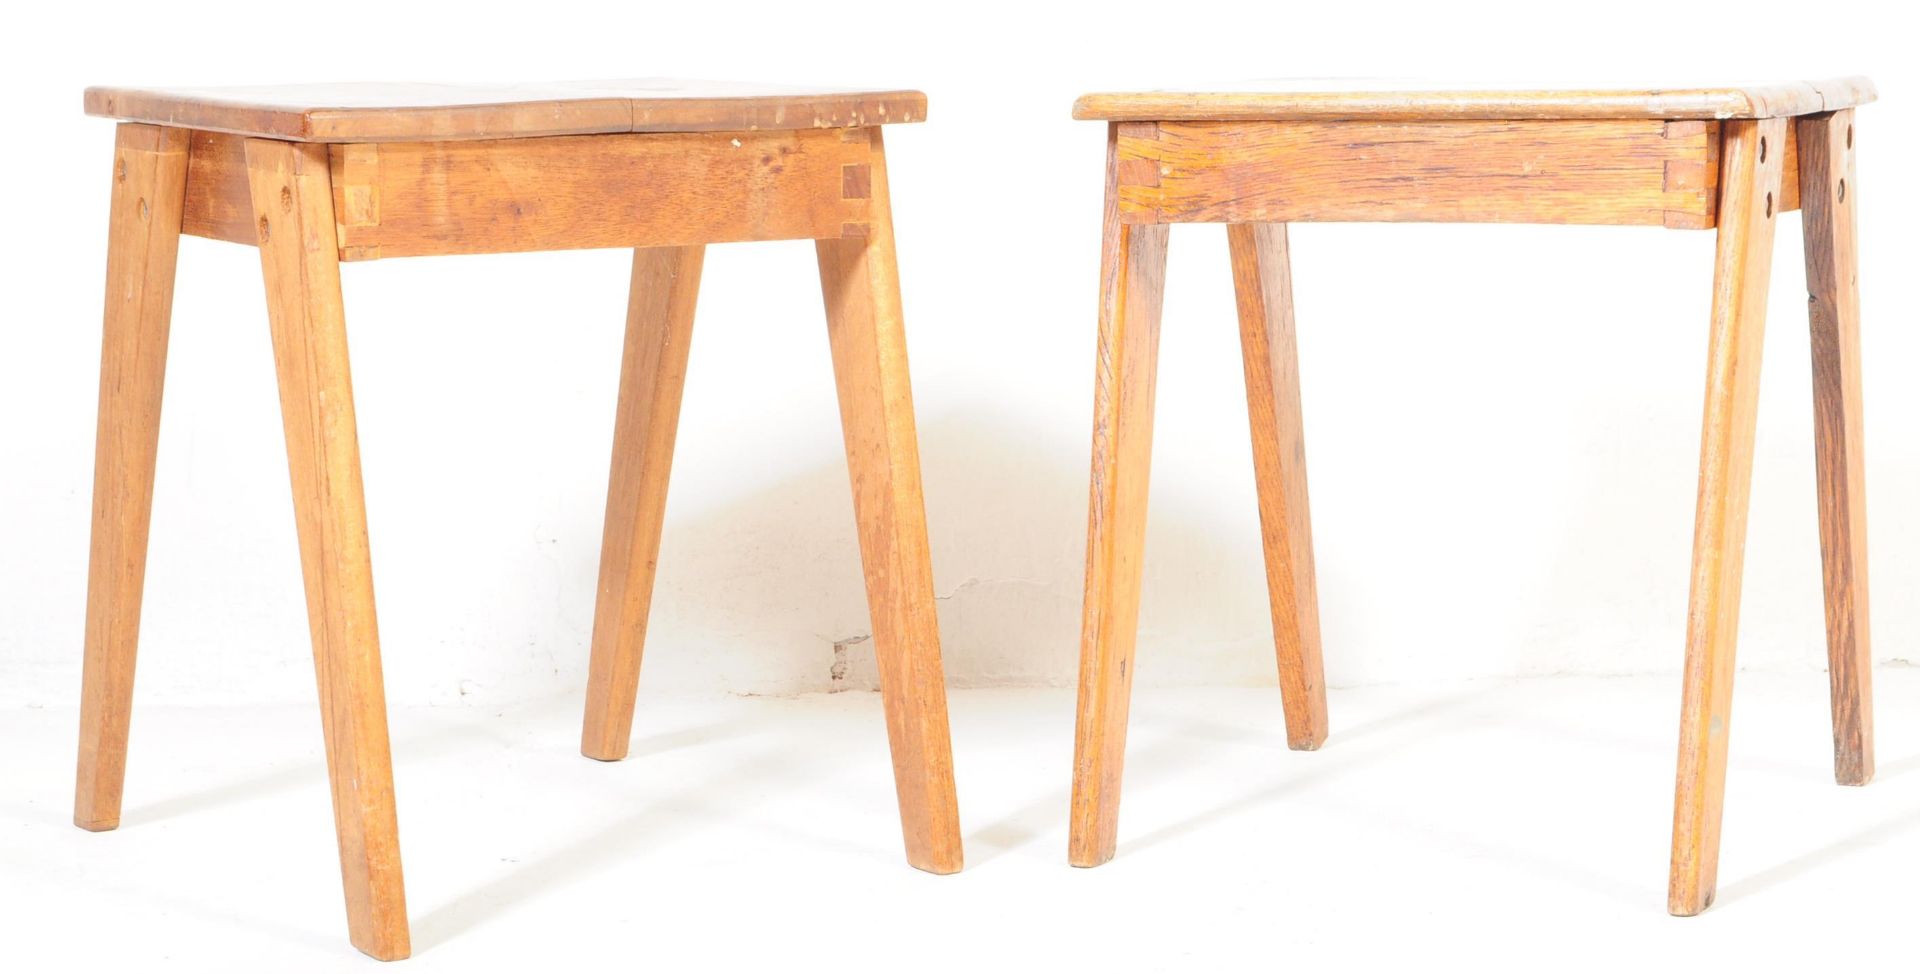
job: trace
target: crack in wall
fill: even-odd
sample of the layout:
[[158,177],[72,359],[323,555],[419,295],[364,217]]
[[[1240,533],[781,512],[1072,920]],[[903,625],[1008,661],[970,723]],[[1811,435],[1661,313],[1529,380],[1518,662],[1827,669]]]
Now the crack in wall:
[[832,647],[832,662],[830,668],[830,678],[829,693],[837,693],[850,689],[847,680],[850,669],[850,660],[849,647],[871,640],[871,633],[834,641]]
[[[837,693],[854,688],[849,679],[852,669],[849,648],[871,640],[872,634],[868,632],[832,641],[828,693]],[[1021,577],[982,578],[975,576],[965,579],[945,595],[934,592],[933,597],[936,602],[944,602],[955,598],[971,589],[990,584],[1020,584],[1042,586],[1047,584],[1043,580]]]

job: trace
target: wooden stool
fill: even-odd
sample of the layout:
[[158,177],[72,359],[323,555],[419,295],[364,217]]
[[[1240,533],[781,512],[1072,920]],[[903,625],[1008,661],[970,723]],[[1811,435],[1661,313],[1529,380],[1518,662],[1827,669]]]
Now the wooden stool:
[[923,119],[926,99],[914,91],[818,91],[666,81],[496,88],[415,84],[176,90],[89,89],[86,111],[123,120],[116,139],[75,823],[93,831],[118,825],[177,242],[182,233],[258,246],[265,276],[352,944],[378,959],[400,959],[409,949],[366,525],[339,272],[341,260],[595,247],[635,247],[582,750],[603,761],[626,755],[704,244],[815,238],[908,859],[917,868],[949,874],[963,862],[880,125]]
[[1227,223],[1237,297],[1267,572],[1289,746],[1314,750],[1327,734],[1285,224],[1310,221],[1625,224],[1718,229],[1669,896],[1670,912],[1691,916],[1709,905],[1714,891],[1764,313],[1776,213],[1802,207],[1812,329],[1817,470],[1831,673],[1836,774],[1842,784],[1864,784],[1871,776],[1870,688],[1853,177],[1853,107],[1874,100],[1870,81],[1848,80],[1680,90],[1347,90],[1285,85],[1261,92],[1091,94],[1078,100],[1074,117],[1109,121],[1090,516],[1070,842],[1071,862],[1092,867],[1113,857],[1140,585],[1161,293],[1169,223]]

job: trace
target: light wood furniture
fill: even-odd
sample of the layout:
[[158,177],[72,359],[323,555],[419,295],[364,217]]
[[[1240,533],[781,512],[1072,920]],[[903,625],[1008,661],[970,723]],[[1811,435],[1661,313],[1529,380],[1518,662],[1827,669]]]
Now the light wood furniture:
[[1854,107],[1875,98],[1867,79],[1661,90],[1498,90],[1455,87],[1355,89],[1352,82],[1263,84],[1244,91],[1091,94],[1076,103],[1075,117],[1109,122],[1088,548],[1070,840],[1070,861],[1092,867],[1113,857],[1140,585],[1159,319],[1168,224],[1227,223],[1245,362],[1259,504],[1288,741],[1293,749],[1315,749],[1327,732],[1285,224],[1316,221],[1408,221],[1621,224],[1718,229],[1669,892],[1670,912],[1691,916],[1710,904],[1714,891],[1764,313],[1776,215],[1802,209],[1811,312],[1817,471],[1830,661],[1836,778],[1863,785],[1873,774],[1853,175]]
[[407,957],[409,947],[339,263],[380,257],[631,246],[634,256],[582,749],[589,757],[615,761],[626,754],[704,245],[728,241],[815,239],[908,859],[917,868],[950,874],[963,862],[880,125],[924,119],[925,97],[916,92],[807,90],[731,84],[638,81],[522,87],[355,85],[238,89],[89,89],[87,112],[124,120],[116,133],[75,823],[93,831],[118,826],[176,251],[180,233],[256,245],[262,255],[352,943],[378,959]]

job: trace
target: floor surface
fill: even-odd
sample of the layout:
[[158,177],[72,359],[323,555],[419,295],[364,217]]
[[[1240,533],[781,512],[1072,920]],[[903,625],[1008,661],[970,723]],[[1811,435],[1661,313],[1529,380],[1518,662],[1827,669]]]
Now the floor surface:
[[[1824,675],[1740,674],[1718,903],[1698,919],[1668,918],[1664,901],[1678,677],[1493,681],[1334,690],[1331,740],[1314,754],[1285,749],[1277,690],[1141,690],[1136,697],[1118,858],[1093,871],[1065,865],[1073,697],[1069,690],[955,691],[951,708],[969,869],[949,878],[911,871],[902,856],[878,697],[867,692],[790,698],[642,698],[631,758],[607,765],[577,755],[577,700],[508,709],[399,709],[392,718],[414,950],[406,971],[733,970],[1394,970],[1450,965],[1473,970],[1886,969],[1911,963],[1908,936],[1920,886],[1920,707],[1920,669],[1878,671],[1879,778],[1865,789],[1831,783]],[[0,711],[0,965],[8,970],[373,971],[347,944],[316,713],[310,708],[198,710],[154,707],[137,712],[123,827],[91,835],[69,825],[73,711]]]

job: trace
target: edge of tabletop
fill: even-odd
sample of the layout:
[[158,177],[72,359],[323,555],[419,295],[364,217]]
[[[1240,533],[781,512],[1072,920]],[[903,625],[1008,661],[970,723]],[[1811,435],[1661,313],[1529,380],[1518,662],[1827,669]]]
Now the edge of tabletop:
[[133,88],[95,86],[84,89],[85,114],[131,122],[222,133],[244,137],[315,143],[464,141],[575,135],[857,128],[925,121],[927,114],[927,95],[910,89],[676,98],[614,97],[386,108],[289,107]]
[[1098,92],[1081,95],[1074,103],[1071,116],[1076,120],[1127,121],[1304,121],[1372,120],[1377,121],[1574,119],[1687,119],[1714,120],[1808,115],[1854,107],[1877,101],[1877,91],[1870,78],[1856,76],[1820,81],[1709,88],[1626,90],[1468,90],[1319,92],[1255,91],[1187,91]]

